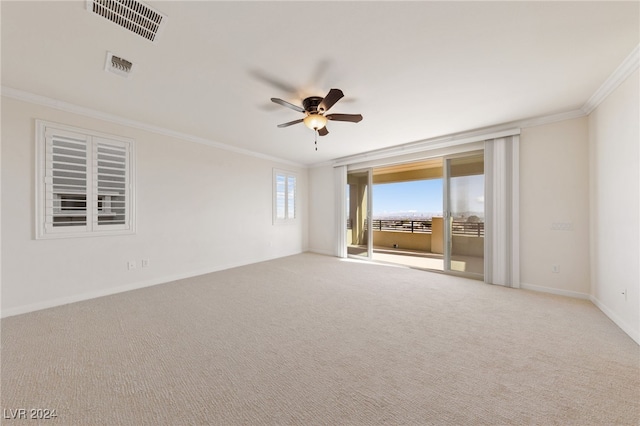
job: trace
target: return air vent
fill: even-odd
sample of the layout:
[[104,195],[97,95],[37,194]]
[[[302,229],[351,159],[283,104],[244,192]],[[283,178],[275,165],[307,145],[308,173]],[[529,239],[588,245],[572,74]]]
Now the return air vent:
[[105,64],[105,71],[110,72],[122,76],[126,78],[130,78],[132,74],[134,67],[133,63],[125,59],[112,54],[111,52],[107,52]]
[[166,16],[141,2],[133,0],[86,0],[87,9],[92,12],[105,18],[130,31],[139,35],[144,38],[153,42],[157,39],[162,23],[166,21]]

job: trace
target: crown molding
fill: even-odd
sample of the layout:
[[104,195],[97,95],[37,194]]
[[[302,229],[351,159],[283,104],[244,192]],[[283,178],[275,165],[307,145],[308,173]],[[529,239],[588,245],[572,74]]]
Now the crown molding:
[[640,45],[638,45],[614,71],[596,91],[586,102],[581,108],[585,115],[589,115],[594,110],[624,81],[640,66]]
[[125,126],[191,142],[205,145],[239,154],[284,164],[304,169],[309,167],[303,164],[272,156],[214,141],[209,139],[161,127],[115,115],[70,103],[5,86],[1,86],[1,93],[2,96],[63,111]]
[[326,166],[336,166],[356,163],[368,160],[395,156],[413,151],[426,150],[460,139],[465,135],[484,134],[489,138],[490,134],[511,128],[522,128],[538,126],[583,117],[589,115],[593,110],[640,66],[640,43],[625,59],[587,101],[580,109],[563,112],[520,120],[489,127],[483,129],[456,134],[445,135],[434,138],[409,143],[339,158],[329,161],[313,164],[308,167],[314,168]]
[[440,136],[395,146],[339,158],[326,162],[314,164],[308,167],[313,168],[325,166],[336,166],[353,164],[373,160],[388,158],[395,156],[474,142],[519,134],[521,128],[533,127],[583,117],[587,115],[579,109],[564,112],[509,122],[493,126],[471,130],[464,132]]
[[13,88],[2,86],[2,96],[45,106],[60,110],[151,132],[213,147],[240,154],[286,164],[305,169],[332,165],[334,166],[354,163],[374,158],[384,158],[406,153],[432,149],[451,143],[460,144],[460,140],[466,138],[477,139],[477,135],[485,135],[489,137],[493,133],[500,132],[510,128],[532,127],[582,117],[588,115],[640,66],[640,43],[634,49],[585,103],[580,109],[514,121],[484,128],[461,133],[446,135],[408,143],[395,146],[339,158],[324,162],[307,165],[240,148],[192,135],[133,120],[50,98]]
[[334,166],[350,165],[363,162],[384,159],[402,155],[418,153],[470,143],[501,137],[505,137],[520,133],[520,128],[501,129],[493,131],[485,129],[437,137],[381,149],[346,157],[336,159],[333,163]]

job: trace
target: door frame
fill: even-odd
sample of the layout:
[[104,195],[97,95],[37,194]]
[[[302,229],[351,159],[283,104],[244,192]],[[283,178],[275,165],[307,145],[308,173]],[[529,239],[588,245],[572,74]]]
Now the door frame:
[[[367,201],[366,206],[367,212],[366,216],[367,230],[367,255],[363,256],[354,254],[348,254],[348,243],[347,246],[347,257],[357,259],[363,259],[372,260],[373,254],[373,239],[372,216],[372,208],[373,204],[372,202],[373,168],[371,167],[361,169],[347,170],[346,179],[346,184],[348,187],[348,177],[350,173],[367,173]],[[344,225],[346,231],[346,222]],[[344,199],[346,200],[346,193]]]
[[[484,149],[479,149],[443,156],[443,226],[444,230],[443,243],[444,247],[443,260],[443,273],[482,280],[484,280],[484,268],[482,274],[467,272],[456,271],[451,269],[451,257],[453,245],[453,238],[451,222],[452,216],[450,194],[450,177],[451,179],[450,164],[451,160],[468,157],[482,155],[484,159]],[[483,207],[483,218],[487,216],[486,202]],[[483,260],[486,266],[486,250],[484,250]],[[485,235],[486,237],[487,229],[487,225],[485,219]],[[484,184],[486,193],[486,179]]]

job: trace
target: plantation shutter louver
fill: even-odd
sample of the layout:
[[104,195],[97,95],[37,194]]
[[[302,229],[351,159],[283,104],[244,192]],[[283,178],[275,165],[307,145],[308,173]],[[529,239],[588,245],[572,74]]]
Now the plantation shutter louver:
[[134,232],[132,187],[133,171],[133,141],[125,138],[113,137],[57,124],[37,121],[37,191],[36,238],[48,238],[80,236],[124,234]]
[[67,132],[55,132],[48,130],[46,136],[45,197],[45,227],[48,232],[55,232],[62,227],[66,233],[70,230],[63,228],[74,227],[78,231],[85,231],[87,226],[87,202],[88,196],[87,177],[89,164],[87,158],[88,138],[84,135]]
[[128,206],[128,160],[128,154],[126,146],[120,143],[94,138],[94,155],[93,180],[94,188],[93,207],[94,227],[104,227],[125,229]]
[[287,176],[287,219],[295,219],[296,215],[295,208],[296,176]]
[[282,174],[276,174],[276,219],[282,220],[286,218],[286,207],[285,188],[285,184],[286,176]]

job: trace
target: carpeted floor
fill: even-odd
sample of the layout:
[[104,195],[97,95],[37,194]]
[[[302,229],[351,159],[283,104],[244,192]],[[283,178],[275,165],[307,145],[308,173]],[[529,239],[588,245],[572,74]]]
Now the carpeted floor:
[[[640,421],[640,347],[588,301],[486,285],[481,282],[398,267],[360,263],[312,254],[303,254],[1,320],[1,400],[4,424],[123,425],[234,425],[238,424],[363,425],[393,424],[440,425],[638,425]],[[57,418],[40,422],[8,419],[20,409],[56,410]]]

